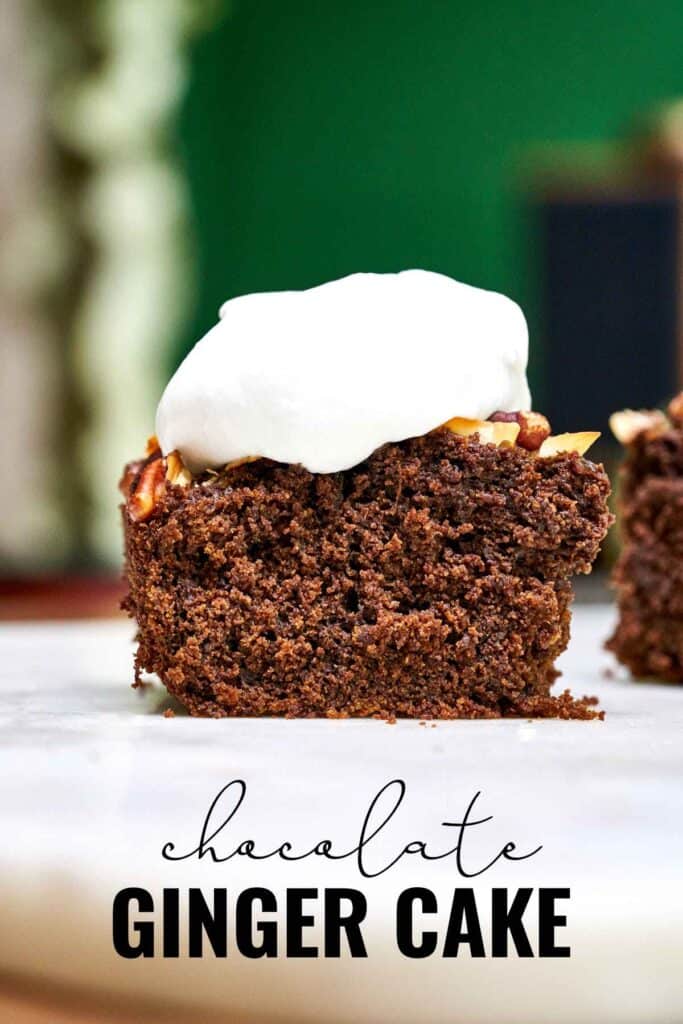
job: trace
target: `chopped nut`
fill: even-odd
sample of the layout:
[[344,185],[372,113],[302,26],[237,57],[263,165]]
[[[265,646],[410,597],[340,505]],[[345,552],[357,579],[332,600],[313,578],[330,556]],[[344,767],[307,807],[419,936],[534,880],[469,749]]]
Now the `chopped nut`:
[[551,457],[561,453],[575,453],[582,456],[600,436],[600,432],[579,432],[577,433],[567,433],[550,436],[543,441],[538,452],[539,457]]
[[157,503],[163,495],[165,490],[165,461],[160,455],[147,463],[141,471],[136,485],[128,500],[128,511],[131,518],[136,522],[143,521],[148,518]]
[[146,456],[148,457],[158,451],[160,451],[160,446],[156,435],[154,434],[148,438],[146,445]]
[[487,419],[491,422],[497,422],[514,423],[518,422],[518,412],[515,411],[509,412],[497,410]]
[[192,483],[192,474],[184,465],[180,454],[175,450],[166,457],[166,480],[172,485],[184,487]]
[[683,390],[677,396],[672,399],[668,406],[668,413],[673,420],[678,423],[683,423]]
[[550,424],[546,417],[539,413],[530,411],[517,413],[520,431],[517,441],[518,445],[529,451],[535,451],[539,450],[544,441],[550,436],[551,432]]
[[477,434],[482,443],[499,446],[503,444],[514,444],[520,432],[520,428],[518,422],[485,421],[474,419],[455,417],[443,425],[459,436],[468,437]]
[[241,458],[234,460],[226,464],[224,468],[227,469],[232,469],[245,464],[259,460],[260,456],[246,456]]
[[609,420],[610,427],[617,440],[624,445],[631,443],[640,433],[646,433],[652,438],[668,430],[669,423],[665,415],[659,410],[646,411],[626,409],[622,411],[613,413]]
[[488,431],[485,431],[483,435],[480,432],[480,437],[483,442],[493,444],[497,446],[506,445],[514,446],[519,434],[519,424],[493,423]]
[[543,442],[551,433],[550,425],[546,417],[539,413],[531,411],[518,411],[510,412],[496,411],[488,418],[492,422],[517,423],[520,428],[519,434],[516,439],[516,444],[529,451],[537,451]]
[[121,478],[118,485],[119,490],[125,499],[128,499],[133,483],[142,468],[144,460],[138,460],[127,465]]

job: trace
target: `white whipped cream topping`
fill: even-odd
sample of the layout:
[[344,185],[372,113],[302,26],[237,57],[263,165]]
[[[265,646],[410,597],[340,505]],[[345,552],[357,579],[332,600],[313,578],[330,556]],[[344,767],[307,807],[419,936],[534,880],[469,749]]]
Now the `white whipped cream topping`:
[[425,434],[455,416],[484,419],[497,410],[530,409],[530,396],[526,379],[528,331],[520,306],[502,295],[469,286],[437,273],[411,270],[396,274],[359,273],[306,290],[255,294],[232,299],[221,306],[219,322],[194,346],[169,383],[158,406],[156,430],[164,455],[177,448],[188,467],[196,472],[248,456],[263,456],[285,463],[300,463],[312,472],[334,472],[355,466],[385,443]]

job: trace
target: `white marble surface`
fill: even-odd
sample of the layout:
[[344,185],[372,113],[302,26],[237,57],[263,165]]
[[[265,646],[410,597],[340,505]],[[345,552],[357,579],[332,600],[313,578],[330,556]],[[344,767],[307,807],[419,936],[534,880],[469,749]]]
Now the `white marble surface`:
[[[601,648],[612,618],[608,607],[578,607],[562,682],[576,693],[598,693],[607,714],[606,722],[511,721],[438,723],[434,728],[413,722],[211,721],[162,717],[168,702],[158,686],[141,694],[131,690],[131,630],[124,622],[0,626],[0,695],[0,969],[111,992],[127,991],[268,1021],[442,1021],[450,1024],[655,1023],[683,1020],[683,977],[678,949],[683,923],[683,688],[603,677],[610,660]],[[396,894],[408,885],[427,885],[443,900],[461,881],[450,859],[424,864],[411,857],[379,879],[363,882],[351,864],[249,862],[167,864],[159,852],[168,839],[188,849],[195,844],[208,804],[222,785],[234,777],[247,780],[248,794],[230,835],[269,846],[288,838],[304,846],[324,837],[349,846],[374,792],[397,776],[407,783],[407,798],[377,849],[378,857],[416,837],[444,846],[442,823],[461,814],[475,791],[482,791],[478,809],[494,816],[470,849],[474,859],[509,839],[544,850],[527,862],[495,866],[475,883],[483,901],[492,886],[572,886],[567,933],[572,949],[571,959],[405,959],[395,949],[393,911]],[[322,887],[341,882],[364,890],[368,899],[367,960],[246,960],[233,953],[225,960],[121,960],[111,948],[111,901],[123,885],[228,887],[234,893],[247,884]]]

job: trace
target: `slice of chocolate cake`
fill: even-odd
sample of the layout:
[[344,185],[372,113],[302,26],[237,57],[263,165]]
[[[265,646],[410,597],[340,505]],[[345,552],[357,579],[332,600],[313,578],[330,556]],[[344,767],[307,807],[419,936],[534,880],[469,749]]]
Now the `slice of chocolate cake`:
[[551,436],[546,419],[528,410],[526,324],[519,308],[504,297],[473,289],[438,275],[415,271],[397,275],[358,275],[305,292],[242,297],[225,304],[220,322],[192,351],[164,393],[147,459],[128,467],[122,483],[129,613],[138,621],[137,673],[154,672],[194,715],[481,717],[524,715],[594,718],[592,702],[550,695],[555,660],[568,644],[572,575],[589,572],[609,524],[607,476],[582,455],[597,434]]
[[573,452],[542,457],[517,445],[481,443],[478,436],[462,437],[445,428],[420,438],[384,446],[362,464],[344,472],[323,475],[263,459],[199,477],[183,487],[166,480],[167,464],[158,450],[129,475],[130,495],[124,510],[130,611],[140,627],[136,670],[155,672],[192,713],[208,715],[495,717],[502,715],[590,717],[589,704],[548,694],[557,673],[553,664],[569,640],[571,575],[589,572],[609,523],[606,501],[610,486],[602,469]]
[[683,683],[683,397],[682,393],[669,404],[667,416],[660,411],[642,412],[627,410],[614,414],[611,420],[613,432],[626,448],[626,456],[620,472],[619,509],[622,550],[613,575],[619,610],[619,622],[607,645],[634,676]]

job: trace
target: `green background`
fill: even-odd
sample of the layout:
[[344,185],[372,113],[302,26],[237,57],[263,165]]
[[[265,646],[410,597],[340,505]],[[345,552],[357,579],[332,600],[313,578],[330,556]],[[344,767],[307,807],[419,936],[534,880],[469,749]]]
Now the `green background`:
[[[454,2],[394,0],[386,3],[327,0],[235,0],[231,13],[193,48],[190,88],[181,116],[180,141],[193,201],[199,270],[197,310],[176,358],[215,321],[218,305],[229,297],[249,291],[305,287],[358,270],[390,271],[412,266],[438,270],[474,284],[506,292],[534,310],[535,276],[519,186],[519,162],[528,146],[545,141],[602,140],[619,136],[637,113],[683,89],[683,6],[679,0],[601,2]],[[532,315],[532,344],[540,344]]]

